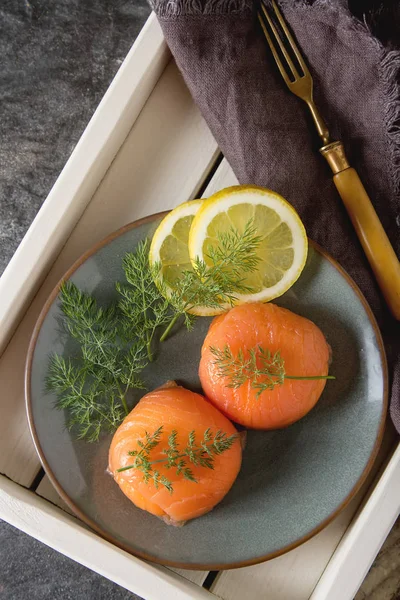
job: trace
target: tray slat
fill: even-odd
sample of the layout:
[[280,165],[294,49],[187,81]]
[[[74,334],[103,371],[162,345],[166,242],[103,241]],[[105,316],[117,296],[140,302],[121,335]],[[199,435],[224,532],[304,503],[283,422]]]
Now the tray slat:
[[56,490],[51,483],[47,475],[44,475],[38,486],[35,491],[35,493],[62,509],[64,511],[75,517],[73,512],[63,500],[59,495]]
[[40,466],[31,439],[25,414],[23,381],[24,377],[24,363],[30,337],[38,315],[47,297],[56,283],[74,261],[92,245],[127,222],[158,211],[170,208],[196,195],[201,184],[218,154],[216,143],[194,103],[175,65],[172,61],[163,73],[102,182],[53,266],[0,360],[0,385],[8,393],[0,395],[0,471],[18,483],[30,486]]
[[225,187],[233,186],[238,184],[238,181],[229,164],[227,160],[223,159],[215,172],[214,176],[211,179],[204,192],[203,197],[208,197],[221,189]]

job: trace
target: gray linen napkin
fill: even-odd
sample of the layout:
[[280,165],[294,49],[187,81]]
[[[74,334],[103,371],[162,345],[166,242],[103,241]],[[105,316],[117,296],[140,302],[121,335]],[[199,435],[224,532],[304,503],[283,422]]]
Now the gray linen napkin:
[[[309,236],[329,251],[351,275],[363,291],[377,318],[384,337],[390,367],[391,417],[400,433],[400,325],[391,318],[344,208],[334,186],[329,168],[317,151],[318,143],[305,105],[288,91],[277,70],[258,25],[252,0],[152,0],[168,43],[193,97],[240,182],[263,185],[278,191],[295,206],[304,222]],[[400,251],[400,52],[383,46],[370,32],[366,25],[351,15],[346,0],[282,1],[280,5],[310,65],[315,84],[315,99],[330,128],[332,139],[343,140],[351,163],[358,171],[398,255]]]

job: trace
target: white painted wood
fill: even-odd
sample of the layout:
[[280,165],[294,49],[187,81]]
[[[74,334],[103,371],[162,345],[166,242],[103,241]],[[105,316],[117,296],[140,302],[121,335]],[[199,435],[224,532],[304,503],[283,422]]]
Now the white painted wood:
[[78,520],[33,493],[0,475],[0,517],[14,526],[83,565],[104,576],[130,591],[135,593],[147,600],[205,600],[215,598],[211,593],[167,569],[140,560],[119,549],[81,525]]
[[[74,516],[73,513],[59,495],[51,483],[46,474],[35,491],[40,496],[44,498],[65,511]],[[171,570],[192,582],[201,586],[207,576],[208,571],[196,571],[192,570],[169,568]],[[79,520],[79,523],[84,527],[86,526]]]
[[169,567],[168,569],[174,572],[184,578],[200,586],[203,584],[209,572],[210,571],[198,571],[183,569]]
[[84,210],[147,100],[169,59],[170,55],[156,17],[152,14],[131,49],[59,177],[0,280],[0,355],[19,319]]
[[224,158],[218,167],[214,175],[204,191],[203,197],[208,197],[215,193],[223,188],[239,184],[238,181],[229,164],[227,160]]
[[399,444],[364,506],[345,533],[312,595],[310,600],[352,600],[363,581],[371,565],[400,513],[400,444]]
[[[0,359],[0,387],[8,393],[0,395],[0,471],[15,481],[29,486],[38,470],[39,464],[29,433],[25,412],[23,383],[25,357],[34,325],[47,297],[56,283],[78,257],[95,243],[124,224],[148,214],[172,207],[196,195],[218,152],[216,143],[193,101],[174,63],[170,62],[160,78],[121,148],[85,211],[66,243]],[[60,235],[56,226],[53,232],[54,237]],[[27,240],[26,248],[32,247],[32,240]],[[57,202],[57,196],[52,196],[51,205]]]
[[[62,499],[51,483],[47,475],[45,475],[40,482],[37,488],[36,487],[35,493],[71,515],[75,516],[72,510],[68,506]],[[83,527],[85,525],[82,523]]]

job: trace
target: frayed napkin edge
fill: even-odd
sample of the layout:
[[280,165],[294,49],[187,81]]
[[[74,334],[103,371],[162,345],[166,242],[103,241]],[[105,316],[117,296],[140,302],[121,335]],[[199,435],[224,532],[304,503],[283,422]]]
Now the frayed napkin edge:
[[253,11],[254,4],[253,0],[161,0],[149,0],[152,8],[159,18],[164,19],[169,19],[181,16],[185,16],[234,14]]
[[[394,50],[387,51],[382,48],[382,57],[380,65],[380,74],[383,85],[384,97],[384,118],[386,129],[389,149],[390,167],[395,194],[399,199],[400,195],[400,51]],[[398,217],[400,226],[400,213]]]

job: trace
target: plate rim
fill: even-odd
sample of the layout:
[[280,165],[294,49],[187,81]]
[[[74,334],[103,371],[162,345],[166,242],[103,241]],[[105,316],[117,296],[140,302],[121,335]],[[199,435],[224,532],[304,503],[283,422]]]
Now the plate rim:
[[298,547],[316,535],[332,522],[357,494],[370,472],[378,454],[384,434],[389,400],[389,379],[386,353],[381,333],[376,319],[364,295],[355,282],[343,267],[326,251],[319,244],[308,238],[309,245],[331,263],[347,282],[358,297],[361,302],[374,331],[377,340],[379,353],[381,358],[384,384],[383,391],[383,409],[375,442],[365,468],[349,493],[334,511],[313,529],[303,536],[275,551],[262,556],[232,563],[191,563],[162,559],[141,551],[135,550],[106,531],[80,509],[60,485],[50,466],[42,449],[36,430],[33,416],[31,390],[31,379],[33,359],[37,340],[44,321],[59,292],[62,282],[70,278],[77,269],[92,256],[115,239],[131,230],[167,215],[171,210],[167,210],[152,214],[129,223],[114,231],[92,246],[76,260],[55,285],[41,310],[34,327],[29,344],[25,366],[25,404],[30,433],[41,464],[52,485],[63,500],[76,516],[104,539],[132,555],[164,566],[194,570],[225,570],[245,567],[262,563],[282,555]]

